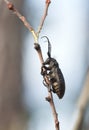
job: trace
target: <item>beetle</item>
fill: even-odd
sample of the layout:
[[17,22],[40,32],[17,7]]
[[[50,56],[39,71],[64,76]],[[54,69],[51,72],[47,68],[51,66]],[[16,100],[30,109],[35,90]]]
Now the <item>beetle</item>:
[[57,61],[57,60],[51,57],[51,45],[49,40],[47,36],[43,36],[42,38],[46,37],[45,38],[47,39],[48,43],[48,53],[47,51],[48,59],[47,57],[46,61],[43,62],[41,69],[41,75],[43,76],[44,80],[43,79],[43,84],[48,87],[48,84],[45,78],[46,77],[47,77],[51,85],[52,89],[51,89],[54,93],[58,94],[57,95],[60,99],[64,96],[65,90],[65,82],[64,77],[60,68],[59,69],[59,65]]

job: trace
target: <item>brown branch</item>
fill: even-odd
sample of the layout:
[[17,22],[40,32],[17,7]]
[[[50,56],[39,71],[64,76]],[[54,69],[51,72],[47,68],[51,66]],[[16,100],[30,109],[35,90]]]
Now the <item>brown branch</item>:
[[[59,126],[58,115],[56,111],[56,110],[53,99],[52,92],[51,91],[48,91],[48,97],[46,97],[46,100],[50,103],[50,107],[51,107],[54,119],[55,123],[55,130],[59,130],[60,127]],[[41,49],[40,45],[38,43],[34,43],[34,47],[38,54],[41,64],[44,62]],[[48,90],[49,90],[50,84],[50,83],[47,77],[45,77],[48,85]]]
[[46,18],[48,11],[49,4],[52,2],[50,0],[46,0],[45,5],[44,13],[41,19],[40,24],[38,28],[37,35],[39,35],[41,31],[44,24],[44,22]]
[[51,91],[49,92],[48,90],[48,97],[46,97],[46,99],[50,104],[52,111],[54,119],[55,124],[55,128],[56,130],[60,130],[59,127],[58,115],[56,111],[53,99],[52,92]]
[[85,83],[84,87],[79,98],[78,103],[77,115],[76,122],[75,122],[73,130],[80,130],[81,129],[84,117],[87,105],[89,101],[89,69],[88,72]]

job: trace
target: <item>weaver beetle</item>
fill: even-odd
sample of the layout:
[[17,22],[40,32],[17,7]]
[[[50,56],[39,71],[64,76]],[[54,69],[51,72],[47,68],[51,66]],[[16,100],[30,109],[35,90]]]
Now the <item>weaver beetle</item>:
[[51,90],[55,93],[57,94],[60,99],[64,96],[65,90],[65,82],[64,77],[62,73],[60,67],[59,69],[58,61],[57,63],[56,59],[52,58],[51,55],[51,45],[49,40],[47,36],[43,36],[42,38],[46,37],[45,38],[47,39],[48,43],[48,52],[47,53],[48,57],[44,63],[42,65],[41,69],[41,73],[43,77],[44,78],[43,83],[45,86],[48,86],[47,81],[46,83],[45,77],[47,77],[50,82],[52,88],[49,89]]

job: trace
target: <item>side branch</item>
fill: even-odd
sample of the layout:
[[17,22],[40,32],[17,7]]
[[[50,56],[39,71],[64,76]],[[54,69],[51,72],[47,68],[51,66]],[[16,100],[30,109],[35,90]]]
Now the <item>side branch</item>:
[[41,19],[41,20],[40,24],[38,28],[37,35],[39,35],[41,30],[42,30],[43,25],[47,15],[48,11],[49,4],[52,2],[50,0],[46,0],[45,5],[44,13]]
[[[59,127],[58,115],[56,111],[56,110],[53,99],[52,92],[50,91],[48,91],[48,97],[46,97],[46,100],[50,103],[50,107],[51,107],[54,119],[55,123],[55,130],[60,130]],[[34,43],[34,47],[38,54],[41,64],[44,62],[41,49],[40,45],[38,43]],[[50,83],[47,77],[45,77],[48,84],[48,88],[50,86]],[[48,90],[49,90],[50,89],[48,89]]]

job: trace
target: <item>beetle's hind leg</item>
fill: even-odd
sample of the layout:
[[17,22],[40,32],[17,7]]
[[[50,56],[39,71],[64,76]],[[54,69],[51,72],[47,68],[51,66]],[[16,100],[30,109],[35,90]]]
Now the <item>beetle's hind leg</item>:
[[43,84],[45,87],[49,87],[48,86],[45,80],[43,80]]
[[46,80],[44,78],[43,83],[43,85],[47,88],[49,92],[54,90],[52,88],[51,85],[47,84]]

